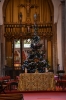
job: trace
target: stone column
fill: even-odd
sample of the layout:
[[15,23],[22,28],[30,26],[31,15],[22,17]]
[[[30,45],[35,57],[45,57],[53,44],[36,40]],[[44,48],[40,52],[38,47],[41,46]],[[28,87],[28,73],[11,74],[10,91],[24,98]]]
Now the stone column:
[[[62,61],[62,67],[61,65],[62,68],[60,69],[64,69],[64,60],[65,56],[64,58],[65,54],[65,0],[60,0],[61,2],[61,7],[62,5],[61,10],[61,19],[62,17],[61,23],[62,27],[61,25],[62,30],[61,28],[62,32],[61,31],[62,35],[61,33],[62,37],[62,40],[61,38],[62,41],[61,40],[62,49],[62,59],[61,57]],[[59,45],[60,45],[60,44],[59,43]]]
[[58,60],[58,56],[57,51],[58,53],[57,48],[57,23],[55,23],[53,27],[53,68],[55,75],[57,72],[57,68]]
[[64,69],[66,73],[66,0],[65,1],[65,55],[64,59],[65,57],[64,62]]
[[3,74],[3,72],[4,60],[3,61],[4,56],[3,53],[4,55],[3,46],[3,25],[0,25],[0,76],[4,75]]
[[4,30],[3,25],[0,25],[0,76],[3,76],[4,74],[4,70],[3,70],[5,63],[5,43],[4,34]]
[[5,0],[1,0],[0,5],[0,76],[4,75],[3,70],[5,59],[5,45],[4,32],[3,19],[3,14],[2,10],[3,4]]
[[1,75],[1,24],[0,26],[0,77]]

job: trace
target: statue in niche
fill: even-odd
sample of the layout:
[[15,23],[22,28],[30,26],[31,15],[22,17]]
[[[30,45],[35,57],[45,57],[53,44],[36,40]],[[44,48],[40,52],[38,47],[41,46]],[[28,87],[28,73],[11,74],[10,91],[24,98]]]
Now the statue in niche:
[[17,49],[16,51],[15,49],[14,54],[14,62],[17,62],[17,64],[20,60],[20,54]]
[[30,30],[30,26],[27,26],[27,31],[29,34]]

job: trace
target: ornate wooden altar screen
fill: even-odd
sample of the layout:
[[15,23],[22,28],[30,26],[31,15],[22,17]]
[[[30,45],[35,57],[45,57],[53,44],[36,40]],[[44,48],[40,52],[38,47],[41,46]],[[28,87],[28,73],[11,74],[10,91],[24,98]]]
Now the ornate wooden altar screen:
[[41,3],[40,0],[17,0],[17,3],[16,0],[9,0],[9,1],[6,8],[5,13],[5,18],[4,22],[5,34],[4,33],[5,39],[5,43],[6,49],[5,54],[6,54],[5,58],[8,66],[13,67],[11,66],[16,67],[13,65],[15,65],[14,61],[15,55],[14,56],[15,46],[15,42],[19,42],[20,47],[18,51],[19,51],[20,55],[20,59],[19,66],[21,66],[23,61],[22,50],[24,49],[23,47],[23,43],[24,39],[29,39],[27,38],[31,39],[34,34],[33,25],[34,25],[34,21],[33,17],[36,12],[38,16],[37,18],[38,30],[38,34],[41,38],[42,41],[43,39],[43,50],[47,51],[46,52],[46,56],[45,56],[48,60],[51,66],[52,66],[52,56],[53,58],[52,50],[53,52],[52,47],[52,43],[53,29],[53,25],[52,12],[50,7],[49,0],[41,0]]

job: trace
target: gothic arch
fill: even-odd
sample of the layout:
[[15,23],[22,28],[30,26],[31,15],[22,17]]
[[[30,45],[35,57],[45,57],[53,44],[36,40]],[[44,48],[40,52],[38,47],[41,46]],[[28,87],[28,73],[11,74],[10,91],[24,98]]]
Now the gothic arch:
[[8,2],[11,0],[4,0],[3,7],[3,17],[5,17],[6,8],[8,4]]
[[[54,24],[54,7],[53,6],[52,0],[47,0],[51,14],[51,18],[52,20],[51,20],[53,24],[52,25]],[[10,0],[4,0],[4,4],[3,4],[3,19],[4,21],[3,22],[5,22],[5,17],[6,17],[6,9],[8,4]],[[54,45],[54,42],[53,45]],[[12,0],[12,1],[14,1]],[[38,1],[38,0],[37,0]],[[40,0],[39,1],[40,1]],[[53,29],[52,30],[53,30]],[[54,32],[53,33],[54,33]],[[53,40],[52,40],[53,41]],[[53,57],[52,57],[53,58]]]
[[53,0],[48,0],[48,2],[52,15],[53,17],[54,13],[54,7],[52,1]]
[[[52,15],[50,16],[54,17],[54,7],[52,1],[53,0],[48,0],[48,2],[50,9]],[[11,0],[4,0],[3,7],[3,17],[5,17],[6,10],[7,4],[8,6],[8,2]]]

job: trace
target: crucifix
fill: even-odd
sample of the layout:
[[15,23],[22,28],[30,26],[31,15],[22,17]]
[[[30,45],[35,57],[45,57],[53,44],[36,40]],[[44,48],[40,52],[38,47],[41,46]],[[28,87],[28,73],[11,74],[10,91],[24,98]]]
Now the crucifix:
[[26,4],[21,4],[17,7],[25,7],[26,8],[27,18],[30,17],[30,9],[32,8],[36,8],[36,10],[38,6],[35,4],[31,4],[30,1],[32,0],[26,0]]

